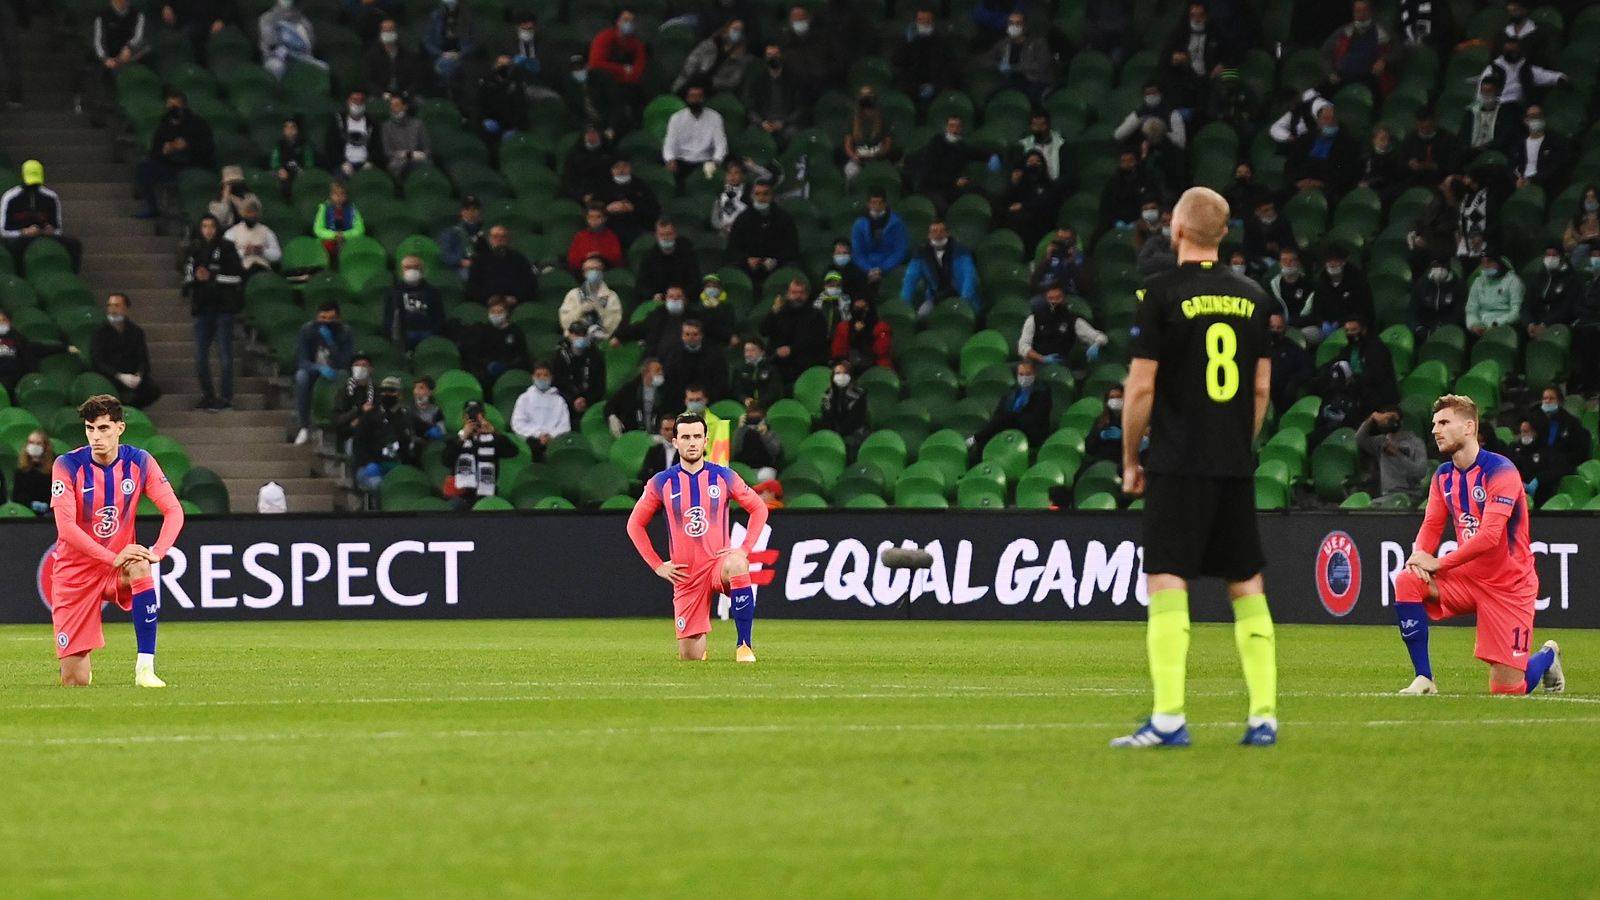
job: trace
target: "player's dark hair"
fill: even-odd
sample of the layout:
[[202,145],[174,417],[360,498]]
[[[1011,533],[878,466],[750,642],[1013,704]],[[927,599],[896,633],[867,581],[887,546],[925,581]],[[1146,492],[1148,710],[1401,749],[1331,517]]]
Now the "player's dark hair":
[[678,429],[685,425],[700,424],[703,428],[707,428],[706,420],[704,416],[698,413],[686,412],[677,415],[674,420],[674,437],[678,437]]
[[103,416],[109,416],[112,422],[119,422],[124,421],[123,406],[117,397],[107,394],[98,394],[88,397],[78,408],[78,413],[84,422],[91,422]]

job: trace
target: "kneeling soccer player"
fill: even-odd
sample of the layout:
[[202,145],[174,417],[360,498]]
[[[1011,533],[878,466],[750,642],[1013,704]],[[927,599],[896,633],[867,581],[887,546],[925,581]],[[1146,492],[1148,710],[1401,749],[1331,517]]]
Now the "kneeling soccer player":
[[[58,531],[58,541],[51,557],[50,597],[62,685],[85,686],[92,682],[89,652],[104,646],[101,616],[102,602],[113,601],[124,610],[132,610],[137,647],[135,685],[142,687],[166,687],[154,670],[158,608],[151,565],[160,561],[176,540],[185,520],[181,505],[156,460],[144,450],[119,443],[126,426],[120,401],[111,395],[89,397],[77,410],[85,423],[87,445],[58,457],[54,465],[51,503]],[[148,549],[134,541],[137,509],[142,495],[148,494],[164,517],[158,541]]]
[[[1425,517],[1404,571],[1395,578],[1396,608],[1400,631],[1415,667],[1415,679],[1401,694],[1436,694],[1428,651],[1428,621],[1477,613],[1476,657],[1490,665],[1490,688],[1493,693],[1528,694],[1541,685],[1549,692],[1561,692],[1566,688],[1557,642],[1546,641],[1540,651],[1529,654],[1538,584],[1530,547],[1528,510],[1523,484],[1515,466],[1507,457],[1482,449],[1478,437],[1478,410],[1472,398],[1446,394],[1434,403],[1432,434],[1441,453],[1448,457],[1433,475]],[[1453,522],[1459,547],[1444,559],[1435,558],[1447,517]]]
[[[732,600],[732,615],[738,634],[735,657],[738,662],[756,662],[751,635],[755,610],[748,555],[761,535],[769,514],[762,499],[730,468],[705,461],[707,430],[705,418],[695,412],[676,416],[673,440],[681,461],[650,479],[628,520],[627,531],[640,555],[655,572],[674,586],[674,613],[680,660],[706,660],[712,596],[726,592]],[[670,560],[663,561],[652,546],[645,528],[653,515],[663,507],[668,513]],[[749,515],[747,534],[741,547],[730,547],[730,501],[736,501]]]

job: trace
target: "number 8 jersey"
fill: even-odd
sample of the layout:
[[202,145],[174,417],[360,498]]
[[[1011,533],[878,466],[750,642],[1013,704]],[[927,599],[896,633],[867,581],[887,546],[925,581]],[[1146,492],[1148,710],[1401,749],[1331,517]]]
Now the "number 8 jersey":
[[1257,363],[1268,355],[1268,318],[1276,304],[1256,282],[1210,261],[1181,264],[1177,269],[1148,278],[1139,292],[1135,321],[1131,332],[1133,356],[1157,362],[1149,457],[1144,464],[1147,472],[1221,478],[1248,478],[1254,474],[1254,388]]

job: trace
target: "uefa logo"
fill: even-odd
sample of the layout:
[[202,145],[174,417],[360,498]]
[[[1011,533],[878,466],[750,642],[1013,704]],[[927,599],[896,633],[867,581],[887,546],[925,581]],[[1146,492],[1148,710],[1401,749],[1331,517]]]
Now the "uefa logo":
[[1320,600],[1329,613],[1336,617],[1344,617],[1352,611],[1358,599],[1361,580],[1361,569],[1359,552],[1353,539],[1346,532],[1336,531],[1328,534],[1322,541],[1316,560],[1315,580]]

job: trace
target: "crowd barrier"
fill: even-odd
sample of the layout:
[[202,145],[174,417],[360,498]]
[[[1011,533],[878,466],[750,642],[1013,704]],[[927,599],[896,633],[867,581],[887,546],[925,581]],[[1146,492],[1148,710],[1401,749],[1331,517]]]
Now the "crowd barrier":
[[[569,511],[456,515],[317,516],[299,515],[194,518],[159,570],[158,587],[165,621],[667,616],[671,590],[641,563],[625,534],[625,513]],[[993,620],[1143,620],[1145,602],[1137,514],[1016,511],[777,511],[758,543],[755,576],[762,617],[774,618]],[[1392,624],[1392,579],[1402,566],[1421,517],[1390,513],[1262,513],[1268,591],[1277,621],[1293,623]],[[1600,627],[1600,598],[1578,586],[1600,584],[1600,517],[1541,515],[1531,528],[1541,585],[1539,625],[1546,627]],[[0,622],[48,623],[48,559],[55,537],[52,522],[0,522]],[[934,556],[934,567],[920,572],[887,569],[877,560],[880,549],[890,546],[921,547]],[[1221,586],[1213,582],[1196,586],[1193,608],[1197,621],[1230,621]],[[153,541],[158,522],[141,520],[140,537]],[[664,532],[656,521],[657,547],[664,547]]]

